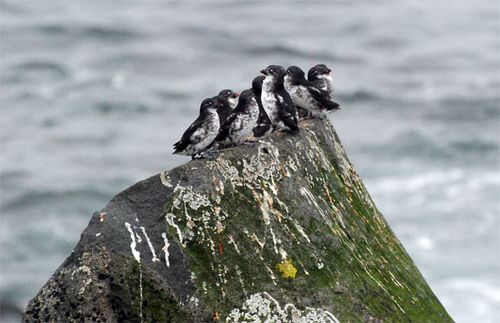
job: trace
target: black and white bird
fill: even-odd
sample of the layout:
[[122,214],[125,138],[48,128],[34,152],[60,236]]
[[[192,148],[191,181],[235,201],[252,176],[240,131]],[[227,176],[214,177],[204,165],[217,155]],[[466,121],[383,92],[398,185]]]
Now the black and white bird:
[[214,97],[203,100],[200,107],[200,113],[198,117],[184,133],[180,141],[174,144],[174,154],[189,155],[194,159],[209,148],[210,148],[219,132],[220,128],[219,111],[223,108],[223,104],[219,97]]
[[228,142],[232,144],[239,145],[253,137],[253,129],[257,126],[257,122],[259,115],[259,107],[251,89],[242,91],[239,97],[238,104],[231,114],[222,126],[216,139],[219,142]]
[[331,69],[324,64],[318,64],[309,69],[307,77],[309,81],[313,82],[313,84],[322,90],[327,91],[333,97],[334,86],[333,88],[333,80],[331,74]]
[[323,116],[325,111],[329,111],[338,110],[340,106],[339,104],[331,100],[329,92],[322,90],[317,87],[310,81],[306,80],[304,72],[297,66],[292,66],[287,69],[284,79],[284,86],[286,90],[290,95],[295,105],[305,110],[307,113],[306,117],[314,117]]
[[233,109],[237,106],[239,94],[235,92],[230,89],[223,89],[225,90],[221,90],[218,95],[223,97],[227,99],[229,103],[231,108]]
[[261,75],[254,78],[252,82],[252,89],[253,93],[258,105],[259,109],[259,116],[257,122],[257,126],[253,129],[254,137],[258,138],[266,136],[272,132],[273,127],[269,118],[262,104],[261,98],[263,81],[266,77]]
[[218,100],[222,100],[223,107],[218,110],[220,118],[220,124],[223,125],[226,120],[231,114],[234,108],[237,106],[239,94],[235,92],[230,89],[224,89],[219,92],[218,96]]
[[285,75],[285,69],[281,66],[275,65],[271,65],[260,71],[265,77],[262,86],[262,90],[261,99],[263,107],[275,130],[282,129],[288,130],[293,134],[297,134],[299,131],[297,110],[290,96],[283,86],[283,79]]

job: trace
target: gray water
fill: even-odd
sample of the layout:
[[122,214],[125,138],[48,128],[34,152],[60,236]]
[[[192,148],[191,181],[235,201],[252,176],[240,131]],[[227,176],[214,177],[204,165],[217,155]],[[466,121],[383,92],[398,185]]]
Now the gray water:
[[201,100],[223,88],[245,89],[260,69],[272,63],[308,67],[320,62],[333,66],[337,98],[344,108],[330,117],[348,153],[373,198],[445,307],[457,322],[500,322],[500,6],[496,1],[379,2],[375,4],[342,2],[272,3],[214,2],[194,3],[70,1],[7,1],[0,2],[1,50],[1,142],[0,300],[23,308],[70,253],[93,212],[102,208],[113,195],[142,179],[185,162],[186,158],[172,155],[172,146],[196,115]]

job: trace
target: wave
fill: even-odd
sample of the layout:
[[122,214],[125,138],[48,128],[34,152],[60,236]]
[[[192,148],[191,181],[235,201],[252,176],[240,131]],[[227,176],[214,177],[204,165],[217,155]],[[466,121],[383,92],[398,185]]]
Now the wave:
[[315,60],[319,62],[336,62],[336,64],[343,63],[359,63],[363,61],[361,57],[351,55],[347,56],[339,55],[332,52],[328,52],[320,50],[310,50],[300,49],[294,46],[282,43],[273,43],[271,44],[244,44],[238,47],[232,46],[231,48],[238,51],[253,56],[251,57],[259,56],[268,57],[271,55],[279,56],[281,58],[285,57],[288,58],[293,58],[294,60],[301,59],[306,59]]
[[147,114],[153,110],[151,106],[143,103],[135,102],[137,103],[129,102],[119,102],[105,101],[101,101],[93,105],[93,109],[98,112],[102,114],[111,114],[120,113],[131,114],[129,113],[136,114]]
[[0,1],[0,11],[4,14],[25,14],[29,11],[25,9],[18,5],[18,3],[14,3],[9,1]]
[[34,73],[49,72],[57,76],[65,77],[69,75],[68,70],[61,64],[53,61],[47,60],[29,60],[24,62],[23,62],[16,65],[11,68],[13,70],[12,73],[21,73],[32,72]]
[[77,24],[43,24],[41,25],[34,25],[28,28],[44,35],[58,37],[67,37],[73,39],[96,39],[110,41],[122,41],[139,39],[145,35],[135,30],[109,25],[82,25],[78,26]]
[[177,91],[166,89],[160,89],[162,90],[158,90],[154,91],[154,95],[163,100],[172,101],[182,101],[187,100],[191,96],[189,93],[185,92]]
[[500,97],[448,97],[440,100],[435,104],[440,108],[429,110],[429,117],[438,118],[446,121],[459,120],[471,121],[472,120],[500,120]]
[[381,96],[380,96],[374,92],[369,90],[364,90],[360,89],[350,93],[344,93],[334,96],[340,101],[347,103],[354,103],[370,101],[379,101],[385,99]]
[[403,38],[399,37],[392,37],[384,36],[382,37],[376,37],[365,42],[364,45],[367,47],[377,49],[399,49],[403,48],[408,45],[408,41]]
[[28,208],[55,205],[59,204],[63,201],[66,201],[70,204],[74,205],[75,204],[74,200],[78,200],[80,205],[84,205],[90,201],[94,201],[102,204],[112,196],[112,193],[103,191],[96,189],[82,188],[80,189],[76,189],[61,191],[53,191],[45,190],[29,189],[6,201],[2,199],[2,204],[0,210],[5,213],[17,211]]
[[479,137],[481,136],[470,137],[466,133],[449,137],[444,135],[424,132],[415,127],[415,129],[403,130],[394,133],[390,138],[378,142],[377,144],[371,143],[360,148],[363,153],[375,155],[392,156],[399,159],[410,158],[415,158],[420,161],[444,162],[452,161],[464,164],[472,162],[476,165],[482,164],[489,165],[499,161],[500,143],[495,137]]
[[110,42],[118,42],[138,40],[143,38],[147,35],[135,29],[134,30],[119,26],[91,24],[86,25],[76,22],[67,22],[63,21],[59,23],[40,23],[21,25],[9,25],[3,26],[3,31],[2,36],[4,40],[13,41],[19,41],[19,35],[24,35],[30,39],[38,41],[45,40],[49,40],[62,44],[69,42],[74,43],[76,41],[81,42],[87,40],[96,40]]

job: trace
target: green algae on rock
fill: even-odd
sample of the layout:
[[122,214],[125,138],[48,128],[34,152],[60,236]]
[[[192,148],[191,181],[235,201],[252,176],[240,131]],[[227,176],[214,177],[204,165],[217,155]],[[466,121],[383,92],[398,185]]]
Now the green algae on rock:
[[77,247],[30,303],[24,315],[24,321],[71,321],[206,322],[215,321],[238,322],[363,322],[399,321],[428,322],[448,322],[452,321],[380,214],[347,157],[331,124],[320,120],[303,121],[300,135],[292,136],[286,133],[276,133],[258,143],[223,150],[212,160],[195,160],[141,182],[114,197],[102,211],[94,214]]

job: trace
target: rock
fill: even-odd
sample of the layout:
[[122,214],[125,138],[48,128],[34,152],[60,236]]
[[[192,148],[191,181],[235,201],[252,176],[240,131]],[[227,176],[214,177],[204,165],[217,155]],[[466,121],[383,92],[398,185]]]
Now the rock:
[[443,322],[452,321],[372,201],[362,182],[349,161],[331,124],[320,120],[311,120],[301,123],[302,129],[299,136],[278,132],[259,143],[223,150],[213,160],[195,160],[140,182],[114,197],[106,207],[93,215],[76,248],[29,304],[24,315],[24,321],[41,321],[200,322],[223,321],[231,322],[263,320],[289,322],[380,322],[384,321],[409,322]]

